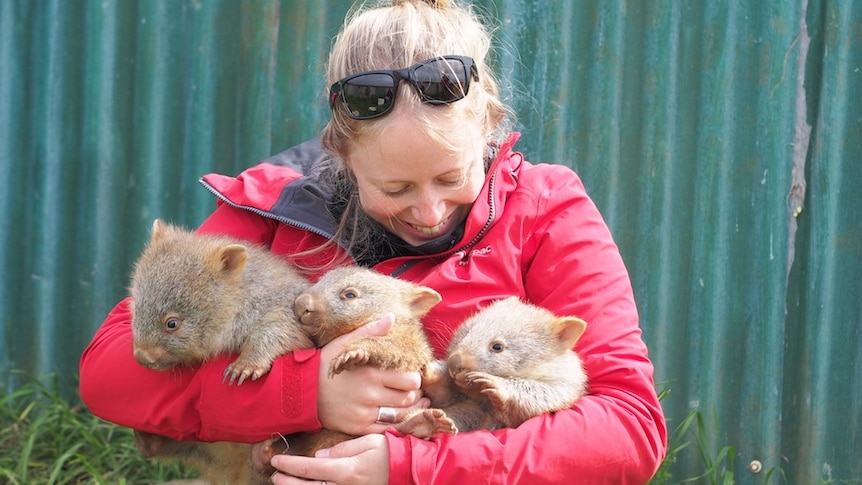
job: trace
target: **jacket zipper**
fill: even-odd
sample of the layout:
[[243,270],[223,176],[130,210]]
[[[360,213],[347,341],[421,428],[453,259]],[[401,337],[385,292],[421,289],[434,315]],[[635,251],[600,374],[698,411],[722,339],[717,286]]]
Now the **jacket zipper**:
[[256,214],[297,228],[303,230],[319,235],[329,240],[333,240],[334,236],[316,227],[299,221],[274,214],[254,207],[237,204],[230,200],[218,191],[202,178],[198,182],[217,198],[230,206],[236,208],[249,211]]
[[[463,252],[462,260],[460,264],[464,265],[469,254],[468,250],[478,243],[487,231],[495,218],[494,189],[495,187],[496,173],[493,173],[489,181],[488,201],[489,207],[489,215],[484,225],[476,235],[467,243],[458,249],[442,254],[439,258],[443,259],[455,254]],[[423,258],[412,258],[406,261],[394,271],[389,274],[392,276],[397,276],[404,273],[411,267]]]

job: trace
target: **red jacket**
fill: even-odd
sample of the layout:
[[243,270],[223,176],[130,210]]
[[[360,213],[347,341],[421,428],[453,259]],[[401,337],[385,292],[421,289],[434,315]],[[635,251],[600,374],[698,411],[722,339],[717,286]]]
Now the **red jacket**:
[[[518,428],[445,436],[429,441],[387,433],[390,455],[390,484],[505,483],[646,483],[659,465],[666,450],[666,426],[654,387],[652,365],[638,325],[638,317],[628,274],[611,234],[575,172],[562,165],[531,164],[511,148],[519,136],[515,133],[501,148],[467,220],[463,239],[448,253],[430,256],[398,257],[376,264],[374,270],[435,288],[444,298],[424,319],[428,336],[440,356],[459,322],[492,300],[515,295],[562,315],[577,315],[589,323],[577,346],[589,378],[589,393],[568,410],[530,419]],[[115,423],[180,439],[258,441],[273,434],[320,429],[316,414],[319,350],[300,351],[278,359],[267,376],[239,387],[222,384],[222,373],[230,358],[219,358],[198,368],[159,373],[137,365],[131,351],[130,313],[124,300],[108,316],[81,358],[81,396],[94,414]],[[290,168],[263,163],[235,177],[208,175],[201,180],[219,199],[219,206],[198,230],[202,232],[225,233],[264,244],[285,257],[324,242],[333,229],[314,212],[315,187],[287,190],[300,175]]]

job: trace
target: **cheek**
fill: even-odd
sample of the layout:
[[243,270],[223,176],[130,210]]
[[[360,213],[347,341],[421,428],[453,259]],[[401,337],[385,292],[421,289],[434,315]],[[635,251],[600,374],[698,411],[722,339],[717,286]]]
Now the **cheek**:
[[359,193],[359,198],[360,204],[364,212],[373,219],[379,222],[384,223],[392,216],[396,215],[402,210],[393,199],[379,192],[365,191],[360,188]]
[[470,182],[465,186],[461,192],[463,200],[457,202],[464,204],[470,204],[474,202],[479,195],[484,184],[484,173],[480,172],[477,176],[473,177]]

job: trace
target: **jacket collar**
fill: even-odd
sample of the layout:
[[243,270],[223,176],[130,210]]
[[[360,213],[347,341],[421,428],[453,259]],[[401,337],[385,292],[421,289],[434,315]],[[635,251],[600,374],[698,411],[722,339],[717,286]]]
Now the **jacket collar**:
[[[281,222],[331,239],[338,225],[337,216],[338,212],[332,203],[334,195],[329,188],[312,176],[302,176],[312,165],[328,156],[316,138],[279,153],[246,170],[236,177],[213,174],[204,175],[199,182],[224,203],[274,219]],[[496,156],[491,164],[482,189],[465,222],[463,238],[455,245],[453,251],[465,250],[477,243],[482,236],[502,215],[508,195],[517,187],[517,177],[523,158],[521,154],[512,150],[521,133],[512,132],[497,150]]]

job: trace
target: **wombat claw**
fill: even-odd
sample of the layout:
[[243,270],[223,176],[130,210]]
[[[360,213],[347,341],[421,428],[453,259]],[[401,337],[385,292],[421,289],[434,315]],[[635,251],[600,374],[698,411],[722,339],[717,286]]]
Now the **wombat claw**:
[[369,355],[365,350],[357,349],[343,352],[333,359],[330,365],[329,376],[331,378],[335,375],[341,373],[342,371],[351,369],[367,363],[369,360]]
[[506,400],[505,394],[502,388],[498,386],[496,375],[494,376],[479,372],[469,372],[466,377],[466,381],[472,386],[474,385],[478,386],[481,393],[486,396],[494,407],[499,408],[503,406]]
[[268,372],[270,368],[266,368],[238,362],[234,362],[225,369],[223,376],[223,382],[227,381],[228,385],[232,385],[236,381],[238,386],[242,384],[249,376],[252,380],[256,380],[260,377]]
[[414,414],[395,426],[398,431],[404,434],[409,434],[422,439],[429,439],[435,435],[443,433],[450,434],[457,434],[458,430],[453,420],[447,416],[443,410],[434,408],[428,408]]

